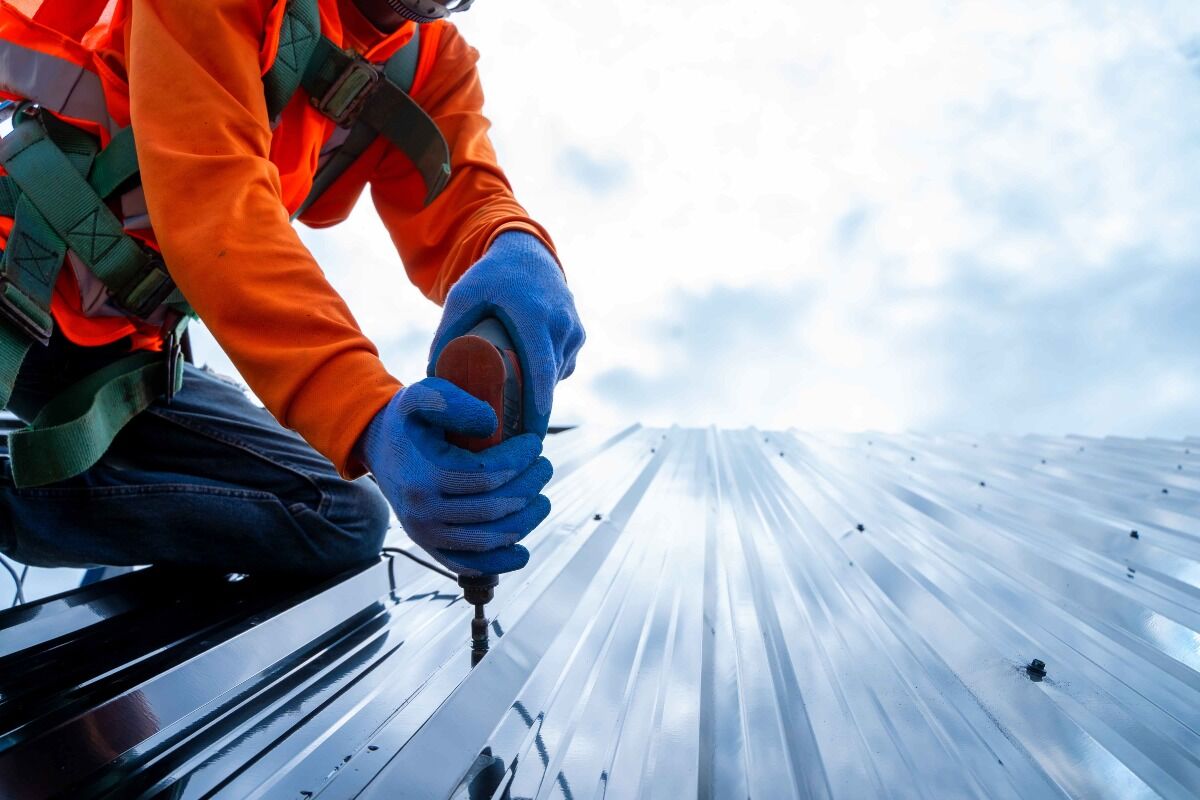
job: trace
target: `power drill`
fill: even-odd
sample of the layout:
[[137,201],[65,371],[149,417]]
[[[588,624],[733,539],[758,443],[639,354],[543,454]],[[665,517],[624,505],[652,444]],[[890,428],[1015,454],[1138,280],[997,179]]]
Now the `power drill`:
[[[435,365],[435,376],[449,381],[491,406],[498,420],[497,428],[489,437],[471,438],[456,434],[447,434],[447,440],[454,445],[476,453],[521,433],[522,403],[522,375],[516,351],[503,325],[496,318],[486,318],[467,333],[450,341],[441,352]],[[466,600],[474,606],[475,613],[471,623],[471,664],[476,666],[489,649],[488,624],[485,607],[493,599],[498,575],[460,576],[458,582]]]

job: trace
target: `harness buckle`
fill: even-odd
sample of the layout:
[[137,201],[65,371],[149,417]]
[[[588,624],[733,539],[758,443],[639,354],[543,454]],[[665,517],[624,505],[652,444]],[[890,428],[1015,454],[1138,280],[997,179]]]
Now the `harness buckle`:
[[369,62],[355,54],[346,67],[320,99],[315,97],[311,98],[311,104],[323,114],[331,119],[340,127],[346,127],[356,119],[364,103],[373,92],[382,77],[380,71]]
[[159,305],[163,303],[175,289],[175,285],[161,256],[153,251],[147,251],[145,262],[135,275],[116,293],[112,297],[112,303],[122,311],[143,319],[149,317]]
[[41,308],[18,287],[7,278],[0,276],[0,315],[13,324],[35,341],[44,346],[49,343],[53,328],[52,320],[49,314]]

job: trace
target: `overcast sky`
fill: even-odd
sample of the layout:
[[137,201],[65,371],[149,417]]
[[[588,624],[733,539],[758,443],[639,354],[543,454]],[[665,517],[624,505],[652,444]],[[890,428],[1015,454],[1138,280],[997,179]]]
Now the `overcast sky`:
[[[560,386],[554,414],[558,422],[642,422],[810,428],[1164,435],[1200,433],[1200,3],[1039,0],[1035,2],[758,2],[733,19],[730,3],[522,3],[479,0],[459,25],[479,50],[495,143],[520,200],[555,236],[589,334],[575,377]],[[303,235],[401,381],[420,378],[439,311],[407,283],[367,198],[347,225]],[[198,349],[209,361],[221,363],[209,340]]]

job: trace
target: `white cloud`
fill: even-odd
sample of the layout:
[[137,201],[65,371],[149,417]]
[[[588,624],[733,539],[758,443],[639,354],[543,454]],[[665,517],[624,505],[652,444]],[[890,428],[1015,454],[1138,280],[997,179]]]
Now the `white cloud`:
[[[1200,386],[1186,376],[1199,365],[1200,324],[1172,298],[1200,296],[1200,6],[1192,2],[911,2],[760,2],[751,17],[729,18],[727,2],[700,2],[635,13],[635,7],[595,3],[557,4],[523,15],[510,4],[481,1],[460,23],[479,50],[495,142],[519,197],[555,234],[590,335],[575,377],[559,388],[558,418],[852,428],[956,428],[1180,434],[1200,428]],[[303,234],[402,380],[418,376],[438,312],[409,287],[367,202],[338,230]],[[1122,320],[1123,337],[1104,331],[1104,320]],[[1160,398],[1147,405],[1134,380]],[[1057,374],[1069,388],[1047,389]]]

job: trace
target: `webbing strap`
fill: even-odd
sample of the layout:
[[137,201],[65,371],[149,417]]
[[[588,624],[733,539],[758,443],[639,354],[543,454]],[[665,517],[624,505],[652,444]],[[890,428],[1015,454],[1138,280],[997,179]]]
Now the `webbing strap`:
[[0,216],[12,218],[15,214],[16,204],[20,191],[13,179],[7,176],[0,176]]
[[[74,384],[44,407],[29,427],[9,434],[8,440],[14,483],[20,488],[50,484],[78,475],[92,466],[101,458],[120,429],[155,401],[167,385],[165,371],[169,362],[162,353],[142,351],[117,361]],[[172,384],[177,391],[182,384],[182,361],[176,360]]]
[[96,157],[87,180],[101,198],[107,198],[119,188],[138,174],[139,170],[132,127],[127,127],[117,131],[108,144]]
[[314,176],[311,188],[305,199],[291,216],[293,220],[300,218],[366,150],[378,138],[378,134],[369,126],[361,123],[354,126],[342,144],[331,154],[326,162],[320,166]]
[[0,142],[0,161],[19,186],[22,192],[43,215],[55,231],[101,280],[110,286],[124,284],[147,259],[130,237],[126,236],[120,222],[104,204],[97,202],[96,194],[66,157],[58,145],[49,138],[42,124],[27,123],[17,126],[9,136]]
[[425,205],[432,203],[449,182],[451,172],[449,148],[436,123],[409,95],[389,81],[383,81],[379,88],[365,104],[360,119],[370,125],[412,160],[423,180],[427,191]]
[[421,29],[420,25],[415,25],[411,39],[387,61],[384,67],[384,75],[405,91],[410,93],[414,84],[419,61]]
[[40,120],[30,120],[17,126],[9,136],[0,141],[0,160],[23,194],[41,214],[49,226],[113,293],[115,301],[138,316],[145,316],[165,298],[181,300],[160,260],[151,258],[135,240],[126,234],[119,220],[99,198],[72,161],[72,153],[50,137]]
[[276,58],[268,71],[263,77],[264,89],[269,120],[274,121],[284,109],[301,84],[301,79],[320,37],[320,23],[317,0],[288,0],[283,18]]
[[[370,124],[360,121],[355,123],[344,141],[317,170],[310,191],[303,202],[291,218],[298,219],[373,143],[379,134]],[[383,72],[384,76],[406,91],[410,91],[415,79],[420,47],[420,26],[418,25],[409,41],[386,62]]]
[[13,226],[10,232],[3,260],[3,285],[0,289],[0,305],[10,320],[16,322],[33,338],[45,341],[52,327],[49,311],[54,287],[66,254],[67,246],[26,196],[21,195],[16,202]]
[[6,407],[11,397],[22,364],[34,341],[22,331],[5,322],[0,324],[0,407]]
[[425,203],[429,204],[444,188],[450,178],[450,156],[448,146],[436,123],[411,97],[408,93],[385,73],[376,83],[360,85],[361,98],[344,96],[343,89],[348,83],[347,77],[363,73],[361,58],[351,51],[342,50],[323,36],[316,46],[308,69],[301,84],[322,110],[327,100],[337,101],[340,115],[343,108],[353,108],[356,114],[355,124],[365,124],[387,139],[412,160],[425,184],[427,192]]

